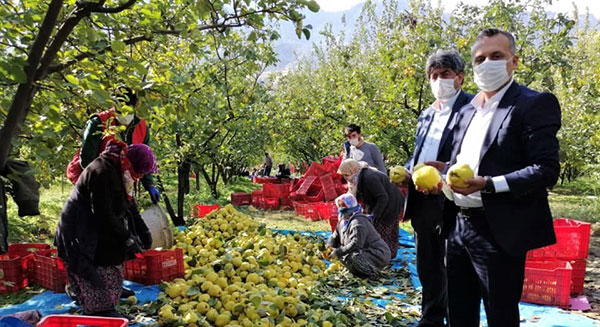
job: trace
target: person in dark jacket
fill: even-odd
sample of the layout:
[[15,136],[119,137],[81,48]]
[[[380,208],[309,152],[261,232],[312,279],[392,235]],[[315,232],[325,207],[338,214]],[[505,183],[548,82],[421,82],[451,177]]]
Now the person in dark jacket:
[[363,202],[367,213],[373,216],[374,227],[389,247],[393,260],[396,256],[399,242],[399,219],[403,208],[404,198],[399,188],[389,180],[387,175],[377,170],[359,162],[353,159],[345,159],[340,165],[338,173],[342,175],[349,184],[349,189],[351,193],[355,193],[358,201]]
[[375,229],[373,225],[372,219],[362,213],[362,209],[355,197],[351,194],[343,194],[335,200],[336,205],[338,209],[340,220],[335,230],[328,240],[328,246],[334,248],[331,256],[339,259],[350,272],[359,277],[372,279],[378,277],[379,273],[391,261],[391,254],[390,249]]
[[285,166],[285,164],[281,163],[279,164],[278,165],[278,171],[276,176],[278,179],[279,180],[286,178],[290,178],[291,172],[290,174],[290,169]]
[[122,271],[122,262],[132,258],[144,248],[149,248],[152,243],[150,232],[141,218],[133,197],[133,186],[136,180],[149,173],[157,173],[156,160],[151,149],[143,143],[127,146],[122,142],[113,141],[102,154],[91,162],[82,173],[64,206],[55,237],[55,244],[58,249],[58,254],[66,264],[68,276],[68,288],[82,307],[85,314],[103,316],[124,317],[115,310],[120,296],[123,278]]

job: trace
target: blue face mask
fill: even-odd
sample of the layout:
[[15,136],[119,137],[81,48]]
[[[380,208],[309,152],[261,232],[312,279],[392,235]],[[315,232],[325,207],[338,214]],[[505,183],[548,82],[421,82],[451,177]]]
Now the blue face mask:
[[338,217],[341,219],[352,216],[353,213],[360,212],[362,208],[360,207],[362,206],[358,205],[357,206],[349,208],[338,208]]

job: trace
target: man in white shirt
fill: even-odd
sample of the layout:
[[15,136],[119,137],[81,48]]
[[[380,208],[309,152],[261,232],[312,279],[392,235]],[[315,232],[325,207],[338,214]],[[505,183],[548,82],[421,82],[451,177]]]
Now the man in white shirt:
[[[452,149],[452,133],[458,114],[463,106],[469,103],[473,96],[461,90],[464,79],[464,70],[465,64],[459,53],[455,51],[439,50],[429,58],[426,65],[426,73],[434,96],[436,100],[419,116],[415,141],[415,148],[411,158],[407,163],[405,167],[411,171],[417,164],[433,161],[449,162]],[[418,327],[443,327],[447,308],[446,275],[444,266],[445,240],[441,233],[444,196],[440,194],[433,194],[425,195],[415,190],[414,186],[409,181],[409,190],[405,217],[410,220],[415,232],[417,263],[417,269],[422,286],[422,315]]]
[[452,163],[466,163],[475,171],[475,177],[466,181],[467,187],[461,188],[451,185],[456,206],[444,205],[444,224],[453,224],[447,244],[448,312],[449,324],[453,327],[477,327],[480,322],[480,303],[483,298],[489,327],[518,327],[520,323],[518,304],[522,293],[526,251],[556,243],[546,189],[556,183],[559,173],[559,144],[556,136],[561,124],[560,106],[555,96],[549,93],[539,93],[518,84],[511,78],[518,62],[514,37],[509,33],[496,29],[486,29],[480,33],[472,47],[474,79],[480,91],[460,115],[454,134],[453,152],[449,164],[438,163],[438,169],[446,169]]

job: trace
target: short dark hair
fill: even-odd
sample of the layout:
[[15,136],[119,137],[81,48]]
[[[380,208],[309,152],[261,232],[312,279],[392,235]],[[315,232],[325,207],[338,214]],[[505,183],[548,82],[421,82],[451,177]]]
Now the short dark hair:
[[509,41],[511,54],[514,55],[516,52],[516,43],[515,38],[512,33],[496,28],[487,28],[480,32],[476,38],[471,48],[471,54],[473,54],[476,46],[483,38],[488,37],[492,37],[499,34],[504,35]]
[[132,107],[136,106],[138,102],[138,98],[136,93],[130,88],[125,86],[124,86],[117,88],[117,92],[116,97],[118,101]]
[[359,134],[361,134],[361,127],[358,125],[351,123],[346,126],[344,130],[345,134],[346,135],[350,134],[354,132],[356,132]]
[[427,77],[429,77],[432,70],[439,68],[447,68],[453,70],[456,74],[463,73],[465,65],[464,61],[460,55],[456,50],[437,50],[434,54],[429,57],[427,61],[426,68]]
[[269,153],[267,152],[263,153],[266,155],[264,156],[269,156]]

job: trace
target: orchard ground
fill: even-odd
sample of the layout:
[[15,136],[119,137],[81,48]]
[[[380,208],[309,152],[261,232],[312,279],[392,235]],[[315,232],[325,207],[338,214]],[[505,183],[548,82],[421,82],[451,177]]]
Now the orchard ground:
[[[587,267],[585,289],[584,293],[592,305],[592,310],[583,314],[600,321],[600,284],[595,281],[600,280],[600,197],[600,184],[590,179],[580,179],[565,185],[558,185],[550,192],[550,203],[554,217],[565,217],[592,223],[592,236]],[[8,205],[9,217],[9,242],[44,242],[51,243],[54,231],[59,218],[63,203],[69,195],[72,186],[65,182],[55,183],[48,188],[41,191],[40,216],[19,218],[16,213],[16,206],[10,200]],[[304,231],[324,231],[329,230],[329,221],[320,221],[312,222],[295,215],[293,211],[267,211],[257,210],[251,207],[243,207],[239,209],[273,229],[286,229]],[[233,192],[250,192],[255,189],[259,189],[261,185],[253,184],[249,180],[240,178],[230,185],[222,186],[219,198],[215,200],[211,197],[207,187],[202,182],[199,192],[194,189],[186,197],[185,208],[190,208],[193,203],[207,204],[216,203],[223,205],[229,202],[229,195]],[[45,290],[34,286],[19,292],[0,296],[0,306],[24,302],[29,298]],[[142,207],[149,204],[149,200],[143,190],[138,197]],[[175,182],[167,186],[167,195],[176,193]],[[401,227],[409,231],[413,231],[409,222],[401,223]]]

